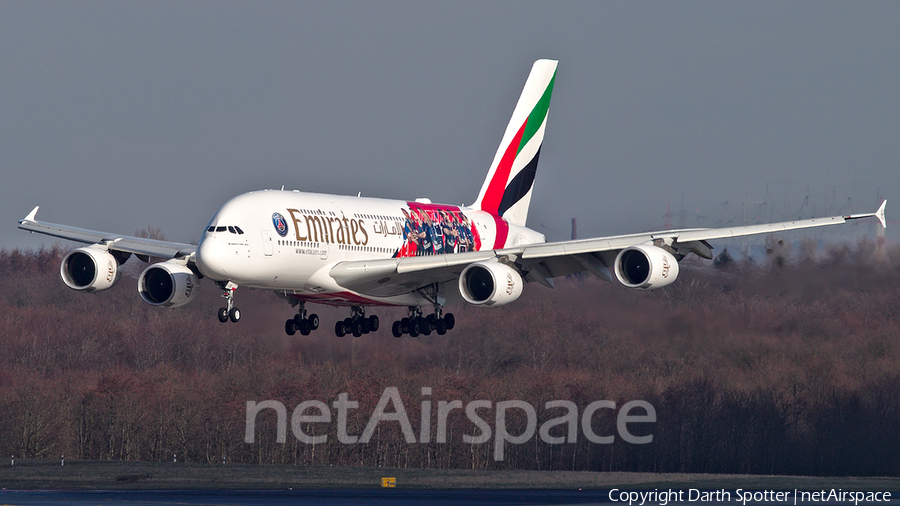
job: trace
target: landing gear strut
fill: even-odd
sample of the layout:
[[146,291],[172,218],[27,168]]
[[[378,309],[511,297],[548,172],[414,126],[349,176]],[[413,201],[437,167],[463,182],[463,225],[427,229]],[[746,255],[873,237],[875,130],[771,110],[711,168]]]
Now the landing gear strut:
[[219,287],[225,291],[222,297],[226,299],[226,307],[223,307],[218,310],[217,315],[220,322],[224,323],[230,320],[235,323],[239,321],[241,317],[241,312],[238,308],[234,307],[234,292],[238,286],[229,280],[228,282],[223,284],[217,283]]
[[379,327],[379,321],[378,317],[374,315],[366,317],[364,308],[359,306],[353,306],[351,317],[342,320],[338,320],[335,325],[335,333],[337,337],[342,337],[347,334],[352,333],[355,337],[359,337],[364,334],[377,331]]
[[315,314],[307,314],[304,303],[301,303],[297,314],[292,319],[288,319],[285,323],[285,331],[287,335],[292,336],[298,331],[304,336],[309,335],[311,331],[316,330],[319,326],[319,317]]
[[442,308],[436,303],[434,313],[423,317],[422,311],[420,307],[412,306],[408,307],[408,317],[406,317],[394,322],[392,326],[392,333],[394,337],[399,338],[404,334],[408,334],[412,337],[416,337],[420,334],[427,336],[431,334],[432,331],[436,331],[438,335],[443,335],[454,327],[455,323],[455,319],[452,313],[442,314]]

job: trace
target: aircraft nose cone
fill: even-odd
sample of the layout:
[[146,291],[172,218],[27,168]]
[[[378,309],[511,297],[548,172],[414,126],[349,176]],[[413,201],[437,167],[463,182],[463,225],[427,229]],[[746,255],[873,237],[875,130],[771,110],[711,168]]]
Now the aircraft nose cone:
[[226,251],[222,248],[216,246],[216,240],[207,237],[202,240],[198,246],[196,254],[196,262],[199,270],[205,276],[215,280],[229,280],[229,275],[226,268],[227,261],[229,258]]

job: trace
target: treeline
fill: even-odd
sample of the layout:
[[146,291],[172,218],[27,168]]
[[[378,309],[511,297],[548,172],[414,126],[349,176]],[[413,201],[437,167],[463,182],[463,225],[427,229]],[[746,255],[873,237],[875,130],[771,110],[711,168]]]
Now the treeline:
[[[108,292],[84,295],[65,288],[58,273],[62,250],[0,251],[0,454],[31,458],[172,461],[280,463],[406,467],[834,475],[900,475],[900,290],[900,247],[882,248],[866,242],[809,254],[810,244],[799,245],[800,253],[753,262],[736,259],[684,264],[678,282],[657,292],[639,292],[587,277],[558,280],[555,291],[531,284],[517,304],[497,309],[454,306],[458,326],[445,336],[394,339],[386,329],[360,338],[332,336],[329,323],[349,315],[348,310],[316,307],[323,326],[310,337],[284,336],[282,326],[293,310],[270,293],[238,289],[236,298],[245,315],[239,324],[221,324],[214,318],[220,294],[207,282],[200,301],[168,311],[141,303],[133,275]],[[494,437],[481,444],[467,444],[462,437],[481,433],[462,408],[447,415],[447,442],[436,441],[438,403],[457,400],[464,406],[473,401],[525,400],[537,409],[538,429],[524,444],[506,444],[503,461],[495,460]],[[341,444],[334,409],[330,423],[300,425],[306,433],[329,436],[325,444],[305,444],[296,439],[289,421],[294,407],[312,399],[330,406],[343,391],[360,406],[349,411],[346,434],[360,435],[387,387],[397,387],[417,442],[407,443],[400,423],[382,421],[368,444]],[[631,400],[644,400],[655,408],[657,422],[628,425],[634,435],[653,435],[651,443],[638,445],[625,442],[617,430],[616,409],[597,410],[590,429],[598,435],[616,437],[612,444],[593,443],[584,435],[580,414],[597,400],[611,400],[618,409]],[[578,410],[576,442],[543,443],[539,426],[565,412],[543,407],[550,400],[572,401]],[[287,408],[286,441],[277,443],[277,418],[273,410],[262,410],[256,419],[255,442],[245,443],[247,401],[277,400]],[[522,410],[509,410],[504,423],[512,436],[524,433],[527,420]],[[420,442],[423,400],[431,403],[429,443]],[[386,323],[401,315],[398,309],[371,310]],[[495,410],[479,412],[488,426],[495,428]],[[549,435],[567,436],[567,425],[557,425]]]

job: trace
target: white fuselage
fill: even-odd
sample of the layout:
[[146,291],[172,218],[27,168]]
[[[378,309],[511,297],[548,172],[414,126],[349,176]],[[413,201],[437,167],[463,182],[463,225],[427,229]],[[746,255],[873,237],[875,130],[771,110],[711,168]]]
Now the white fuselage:
[[341,287],[329,274],[335,264],[346,261],[456,253],[462,251],[499,249],[504,247],[545,241],[544,236],[527,228],[515,226],[486,212],[467,208],[409,201],[317,194],[294,191],[264,190],[242,194],[228,201],[213,217],[197,248],[196,263],[202,275],[217,281],[230,281],[242,287],[272,290],[303,300],[338,305],[420,305],[423,299],[416,293],[387,298],[363,296]]

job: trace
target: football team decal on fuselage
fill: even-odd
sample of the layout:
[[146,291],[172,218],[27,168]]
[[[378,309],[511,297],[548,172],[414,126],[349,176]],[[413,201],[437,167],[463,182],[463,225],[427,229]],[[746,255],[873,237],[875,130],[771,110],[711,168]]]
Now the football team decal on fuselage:
[[404,217],[403,231],[403,243],[393,256],[395,258],[434,255],[481,250],[481,241],[475,226],[458,207],[414,202],[407,202],[408,207],[400,210]]
[[286,236],[288,232],[288,226],[286,220],[282,214],[276,212],[272,216],[273,224],[275,228],[277,233],[282,237]]

